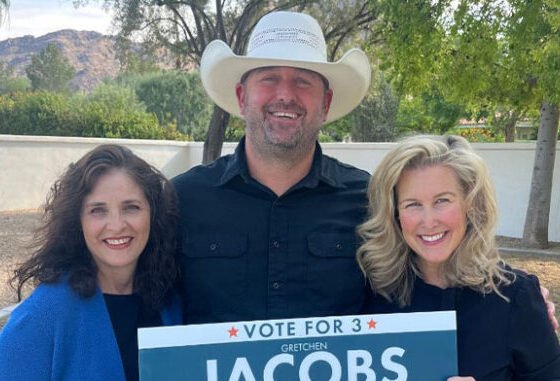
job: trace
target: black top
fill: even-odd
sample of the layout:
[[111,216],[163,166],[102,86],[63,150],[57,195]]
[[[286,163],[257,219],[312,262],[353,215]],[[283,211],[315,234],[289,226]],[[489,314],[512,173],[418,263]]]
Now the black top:
[[146,307],[139,296],[135,294],[129,295],[123,295],[103,294],[110,317],[122,360],[125,376],[127,381],[139,381],[138,356],[138,342],[137,329],[144,327],[162,326],[160,314],[156,311],[150,308]]
[[494,293],[485,295],[468,288],[449,288],[444,290],[426,283],[418,277],[415,282],[411,305],[402,309],[388,302],[380,296],[375,296],[369,308],[370,313],[416,312],[450,310],[455,310],[457,314],[457,336],[459,376],[473,376],[476,381],[530,381],[543,381],[560,380],[560,350],[557,338],[549,321],[537,278],[516,271],[517,277],[514,283],[500,290],[511,302],[508,302]]
[[366,189],[370,174],[324,155],[317,144],[312,166],[307,176],[280,197],[251,177],[248,170],[243,139],[233,155],[224,156],[207,166],[198,166],[173,179],[179,198],[181,221],[180,226],[181,248],[182,291],[185,301],[184,311],[187,323],[197,323],[354,314],[359,313],[366,298],[367,285],[355,259],[358,240],[355,231],[357,225],[363,221],[367,208]]

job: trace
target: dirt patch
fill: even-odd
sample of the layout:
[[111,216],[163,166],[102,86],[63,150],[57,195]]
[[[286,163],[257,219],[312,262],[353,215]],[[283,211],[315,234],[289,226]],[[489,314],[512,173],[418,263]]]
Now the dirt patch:
[[25,212],[0,212],[0,309],[15,302],[16,298],[12,289],[8,287],[7,282],[12,275],[15,268],[28,257],[29,250],[27,248],[32,237],[33,231],[39,226],[40,220],[40,216],[37,212],[31,211]]
[[[17,212],[0,212],[0,309],[16,303],[17,299],[14,290],[9,287],[8,282],[17,266],[25,260],[29,255],[29,251],[27,248],[32,237],[33,231],[39,226],[40,220],[40,214],[35,211],[19,211]],[[0,328],[5,324],[6,318],[0,318]]]
[[548,253],[560,256],[560,242],[549,242],[548,248],[541,249],[532,247],[527,245],[519,238],[507,237],[501,236],[497,236],[497,240],[498,246],[505,248],[520,250],[526,249],[529,254],[532,251]]

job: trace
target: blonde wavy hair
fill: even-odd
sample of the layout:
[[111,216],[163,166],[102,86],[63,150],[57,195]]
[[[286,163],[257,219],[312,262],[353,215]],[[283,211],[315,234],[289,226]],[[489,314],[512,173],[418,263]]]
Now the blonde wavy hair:
[[495,292],[505,298],[499,291],[499,286],[510,284],[514,278],[514,274],[504,268],[496,246],[495,233],[497,222],[497,208],[494,189],[487,166],[481,157],[476,154],[468,142],[460,136],[414,136],[402,141],[384,157],[371,179],[368,190],[369,204],[368,219],[358,227],[358,232],[364,242],[357,251],[357,258],[363,272],[367,276],[374,291],[402,307],[410,304],[415,276],[422,276],[417,264],[417,256],[409,247],[404,239],[398,219],[396,186],[404,170],[423,168],[433,166],[446,166],[455,172],[461,186],[467,207],[467,227],[465,235],[457,248],[443,265],[445,279],[450,287],[469,287],[483,293]]

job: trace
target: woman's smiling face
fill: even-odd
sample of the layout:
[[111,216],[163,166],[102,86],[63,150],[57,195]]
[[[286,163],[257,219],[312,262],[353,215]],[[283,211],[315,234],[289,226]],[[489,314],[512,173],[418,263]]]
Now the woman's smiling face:
[[403,171],[396,187],[397,203],[401,229],[405,240],[409,246],[419,257],[419,267],[428,283],[433,278],[435,283],[439,278],[439,270],[442,264],[449,258],[459,245],[466,234],[467,220],[466,215],[467,209],[464,192],[454,171],[444,165],[436,165]]
[[93,189],[84,199],[81,214],[81,224],[86,244],[102,276],[123,272],[133,275],[137,262],[147,243],[150,231],[150,206],[143,191],[138,185],[125,171],[118,169],[113,169],[100,177]]

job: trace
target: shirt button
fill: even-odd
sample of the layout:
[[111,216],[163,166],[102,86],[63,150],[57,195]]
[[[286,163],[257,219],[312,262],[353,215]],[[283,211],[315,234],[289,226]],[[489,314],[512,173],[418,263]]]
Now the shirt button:
[[279,242],[275,240],[275,241],[272,242],[273,247],[278,249],[280,247],[280,243]]
[[272,289],[278,290],[281,286],[279,282],[273,282],[272,287],[274,288]]
[[341,250],[343,249],[343,245],[341,243],[337,243],[336,246],[336,250]]
[[213,243],[209,245],[211,246],[209,247],[211,251],[215,251],[217,248],[217,244]]

